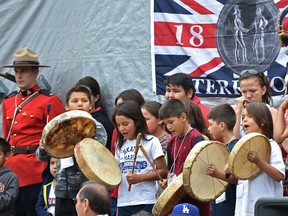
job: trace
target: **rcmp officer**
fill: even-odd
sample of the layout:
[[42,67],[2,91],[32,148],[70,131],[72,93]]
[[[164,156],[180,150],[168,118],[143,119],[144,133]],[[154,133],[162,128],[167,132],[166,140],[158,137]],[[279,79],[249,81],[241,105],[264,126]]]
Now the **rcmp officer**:
[[2,67],[14,68],[15,74],[16,82],[20,90],[12,93],[4,99],[2,107],[3,129],[4,137],[10,143],[11,149],[11,155],[5,165],[10,167],[18,176],[20,189],[18,198],[16,202],[15,215],[36,215],[35,207],[42,184],[42,172],[47,164],[43,162],[39,162],[35,156],[35,151],[39,145],[43,129],[47,122],[56,116],[64,112],[64,108],[60,99],[55,95],[44,89],[41,89],[37,83],[37,77],[39,73],[39,67],[50,67],[39,64],[37,53],[27,48],[22,48],[14,53],[14,60],[13,65],[6,65]]

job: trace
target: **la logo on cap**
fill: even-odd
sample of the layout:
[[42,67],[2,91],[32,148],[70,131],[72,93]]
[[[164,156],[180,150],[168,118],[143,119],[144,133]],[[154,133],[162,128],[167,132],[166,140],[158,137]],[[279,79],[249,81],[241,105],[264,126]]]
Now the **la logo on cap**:
[[182,213],[185,214],[189,214],[189,208],[185,205],[183,205]]
[[172,212],[172,216],[185,216],[183,215],[190,216],[199,216],[199,209],[195,206],[189,203],[182,203],[175,205],[173,208]]

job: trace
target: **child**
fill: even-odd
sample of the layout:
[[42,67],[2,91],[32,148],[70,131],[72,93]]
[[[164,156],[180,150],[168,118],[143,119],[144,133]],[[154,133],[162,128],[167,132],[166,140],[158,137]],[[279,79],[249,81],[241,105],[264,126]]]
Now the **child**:
[[[234,109],[228,104],[221,104],[216,106],[209,112],[208,117],[209,126],[208,129],[214,140],[223,140],[223,144],[227,147],[230,152],[236,143],[239,140],[235,138],[233,134],[233,129],[235,125],[236,121],[236,115]],[[236,198],[236,187],[237,181],[234,179],[225,177],[225,173],[222,171],[223,167],[219,167],[219,171],[214,164],[209,164],[207,169],[206,174],[219,179],[226,181],[230,183],[223,194],[214,201],[212,203],[212,216],[229,216],[234,215]]]
[[210,109],[203,104],[201,103],[200,99],[196,96],[195,95],[195,90],[196,92],[194,85],[192,81],[192,77],[190,75],[182,73],[178,73],[167,77],[165,81],[166,89],[165,96],[166,100],[173,99],[173,98],[181,100],[181,101],[190,100],[197,104],[201,110],[202,113],[204,117],[207,127],[208,127],[207,115],[210,110]]
[[[169,140],[170,140],[172,136],[166,130],[166,128],[163,122],[159,119],[159,115],[158,112],[162,105],[161,103],[154,101],[149,101],[151,102],[146,102],[141,108],[142,113],[145,119],[150,133],[158,138],[160,142],[165,158],[166,164],[168,164],[168,154],[170,155],[167,151],[167,144]],[[157,185],[158,190],[157,195],[158,198],[160,195],[166,187],[166,184],[162,185],[165,181],[159,181],[159,186]],[[170,160],[169,163],[170,165]]]
[[[57,164],[57,170],[56,181],[57,183],[55,188],[56,200],[56,204],[55,211],[56,215],[77,215],[74,203],[74,200],[80,188],[81,183],[88,180],[82,172],[79,167],[74,157],[68,157],[70,158],[60,159],[60,163]],[[89,88],[85,86],[81,85],[76,85],[69,90],[66,95],[66,103],[65,108],[67,111],[74,110],[80,110],[88,112],[92,109],[91,94],[92,94]],[[106,140],[101,136],[97,140],[106,145]],[[99,132],[97,126],[97,134]],[[99,121],[96,124],[100,125]],[[107,140],[107,133],[106,138]]]
[[[172,180],[174,174],[179,175],[183,170],[184,163],[191,149],[199,142],[204,140],[204,139],[200,132],[196,129],[191,127],[188,121],[187,116],[187,112],[183,104],[180,100],[176,99],[170,99],[163,104],[159,111],[159,116],[173,136],[168,143],[168,147],[170,150],[173,163],[168,177],[168,181]],[[190,197],[189,202],[196,205],[200,210],[201,216],[210,216],[210,202],[199,202],[191,198]]]
[[[145,102],[144,98],[140,92],[135,89],[128,89],[119,93],[115,99],[114,105],[116,106],[117,105],[125,101],[132,101],[136,102],[139,106],[142,106]],[[117,203],[118,191],[118,187],[119,186],[115,187],[111,190],[111,201],[110,210],[111,216],[116,216],[117,214]],[[113,155],[115,155],[115,150],[117,135],[117,131],[118,130],[114,129],[111,141],[111,148],[110,150]]]
[[253,69],[244,69],[240,74],[239,81],[239,85],[242,96],[235,100],[236,104],[231,106],[234,108],[236,115],[236,123],[234,129],[234,135],[239,138],[245,135],[242,127],[241,129],[241,117],[243,109],[245,104],[251,102],[264,102],[269,108],[273,118],[273,121],[276,120],[277,113],[278,111],[272,105],[271,89],[268,77],[266,77],[264,73],[257,71]]
[[259,198],[264,197],[282,197],[283,195],[282,181],[281,181],[284,177],[285,169],[283,159],[282,161],[281,151],[277,143],[273,139],[273,122],[271,113],[268,107],[263,103],[255,102],[246,104],[242,114],[242,126],[246,134],[253,132],[257,132],[262,134],[270,139],[271,150],[270,159],[268,163],[258,157],[257,152],[253,151],[248,152],[247,157],[248,160],[258,166],[262,171],[258,176],[250,180],[238,180],[237,189],[236,205],[235,212],[235,216],[254,215],[254,207],[255,203]]
[[53,180],[46,184],[43,180],[43,185],[39,195],[38,201],[36,205],[36,211],[38,216],[54,216],[55,214],[55,202],[56,204],[55,192],[54,187],[55,189],[55,180],[54,178],[56,174],[57,166],[57,159],[53,157],[51,157],[48,164],[49,168],[49,171],[53,178]]
[[274,138],[275,140],[279,145],[281,149],[282,153],[283,160],[285,165],[285,177],[283,180],[283,194],[284,196],[288,196],[288,147],[288,99],[285,99],[281,104],[278,109],[278,111],[274,129]]
[[110,119],[108,118],[107,113],[106,107],[104,105],[102,100],[100,86],[97,80],[90,76],[86,76],[78,81],[77,85],[82,85],[86,86],[91,90],[92,96],[91,101],[92,99],[92,108],[90,112],[93,118],[100,122],[104,127],[107,133],[107,142],[106,146],[110,151],[111,140],[114,128],[112,123]]
[[116,105],[125,101],[134,101],[140,105],[141,107],[145,102],[145,101],[141,93],[135,89],[129,89],[122,91],[115,99],[115,100],[114,104]]
[[196,103],[190,100],[186,100],[184,101],[183,101],[185,108],[187,111],[187,117],[188,121],[191,126],[191,127],[195,128],[201,133],[205,140],[210,140],[211,138],[211,137],[207,128],[205,120],[200,108]]
[[173,208],[171,216],[199,216],[199,209],[195,206],[188,203],[180,203],[176,205]]
[[167,132],[165,126],[161,120],[159,118],[158,112],[162,105],[161,104],[161,103],[154,101],[149,101],[151,102],[146,102],[141,108],[142,113],[146,121],[148,127],[148,131],[159,139],[164,155],[166,154],[167,148],[167,143],[170,139],[172,136],[168,133]]
[[[74,200],[80,188],[81,183],[88,180],[82,172],[79,167],[76,161],[75,157],[70,157],[58,160],[57,165],[56,181],[55,190],[56,200],[55,211],[55,215],[68,216],[76,216],[77,214],[74,203]],[[65,107],[67,111],[74,110],[80,110],[88,112],[92,109],[91,96],[91,92],[89,88],[85,86],[81,85],[76,85],[69,90],[66,95],[66,103]],[[107,139],[107,135],[103,125],[95,120],[97,127],[97,132],[94,138],[101,142],[102,144],[106,144]],[[47,159],[47,153],[41,145],[36,152],[37,157],[41,161]]]
[[8,158],[10,153],[10,146],[8,142],[7,143],[5,139],[1,138],[0,139],[0,184],[1,188],[0,193],[0,215],[3,216],[9,216],[14,215],[14,205],[18,195],[19,187],[18,177],[16,175],[9,167],[5,167],[4,164]]
[[[117,143],[115,157],[119,164],[122,172],[122,180],[119,187],[118,202],[117,206],[118,208],[118,215],[125,216],[129,216],[141,210],[147,211],[151,213],[154,204],[156,200],[156,180],[160,179],[143,153],[141,149],[139,149],[136,161],[136,165],[133,174],[132,171],[132,165],[134,161],[134,156],[136,137],[140,132],[142,136],[140,145],[145,149],[150,159],[156,166],[158,174],[162,177],[166,177],[167,173],[166,165],[163,152],[159,140],[155,137],[149,134],[145,120],[141,112],[140,106],[135,101],[127,101],[117,105],[114,110],[112,117],[112,120],[117,130]],[[131,190],[128,191],[129,184],[132,185]]]

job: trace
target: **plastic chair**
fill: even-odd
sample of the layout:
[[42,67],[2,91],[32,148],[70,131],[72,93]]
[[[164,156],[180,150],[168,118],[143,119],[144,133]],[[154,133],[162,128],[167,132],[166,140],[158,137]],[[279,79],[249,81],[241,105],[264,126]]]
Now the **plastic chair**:
[[288,197],[265,197],[258,199],[255,204],[254,212],[254,216],[283,216],[288,215]]

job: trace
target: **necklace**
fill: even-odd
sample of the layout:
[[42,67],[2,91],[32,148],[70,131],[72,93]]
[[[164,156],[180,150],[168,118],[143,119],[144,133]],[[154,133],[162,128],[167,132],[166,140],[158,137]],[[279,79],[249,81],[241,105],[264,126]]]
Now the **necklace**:
[[190,126],[189,129],[185,134],[183,139],[182,140],[177,153],[176,155],[176,147],[177,141],[176,143],[177,138],[176,138],[174,143],[175,147],[174,148],[174,152],[173,157],[174,155],[174,160],[172,165],[170,169],[170,173],[173,169],[174,171],[175,164],[179,154],[182,146],[184,142],[186,137],[192,129]]

